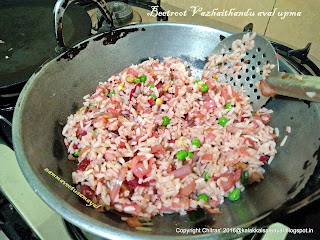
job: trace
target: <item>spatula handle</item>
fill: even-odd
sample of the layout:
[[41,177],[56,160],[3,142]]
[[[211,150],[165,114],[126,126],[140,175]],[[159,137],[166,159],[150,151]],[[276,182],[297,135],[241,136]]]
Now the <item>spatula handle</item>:
[[314,76],[304,75],[300,75],[284,73],[278,73],[270,76],[266,79],[266,83],[274,90],[277,95],[289,96],[290,97],[306,100],[317,102],[320,102],[320,77]]

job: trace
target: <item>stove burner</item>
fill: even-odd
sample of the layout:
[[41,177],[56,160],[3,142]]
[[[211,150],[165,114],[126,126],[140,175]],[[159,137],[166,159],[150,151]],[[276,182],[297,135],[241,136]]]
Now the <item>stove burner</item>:
[[132,7],[127,4],[122,2],[116,1],[112,1],[114,2],[108,2],[107,4],[109,8],[112,12],[113,13],[112,17],[114,24],[115,27],[120,27],[124,25],[125,25],[132,20],[133,16],[133,12]]
[[39,240],[39,239],[32,231],[29,227],[24,221],[19,214],[10,203],[2,193],[0,191],[0,239],[22,239]]
[[[106,2],[112,14],[113,23],[115,28],[118,28],[130,25],[142,23],[143,20],[138,12],[132,9],[132,6],[135,7],[146,9],[151,11],[152,7],[157,6],[160,13],[166,11],[160,6],[162,1],[157,0],[157,3],[152,2],[152,0],[125,0],[121,1],[116,1]],[[96,9],[96,16],[91,18],[92,23],[93,27],[92,30],[92,34],[100,33],[112,30],[110,24],[105,20],[104,16],[101,12],[100,9]],[[157,21],[168,21],[168,16],[157,16]],[[91,10],[96,8],[95,5]]]
[[[142,23],[142,19],[140,15],[137,11],[133,10],[131,6],[123,2],[117,1],[111,1],[113,2],[108,2],[107,4],[112,14],[113,23],[115,28],[118,28],[130,25]],[[102,32],[109,31],[110,29],[110,24],[106,22],[104,17],[101,11],[97,11],[97,24],[95,24],[94,30],[97,31]]]

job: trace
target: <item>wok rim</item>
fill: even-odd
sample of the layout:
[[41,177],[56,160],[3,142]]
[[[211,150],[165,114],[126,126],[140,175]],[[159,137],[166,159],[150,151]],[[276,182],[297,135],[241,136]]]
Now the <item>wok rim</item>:
[[[92,218],[76,209],[72,209],[68,203],[64,201],[62,201],[47,188],[37,176],[33,170],[24,151],[24,145],[20,136],[22,124],[21,123],[21,114],[25,104],[25,100],[28,96],[29,90],[36,81],[38,75],[42,73],[48,67],[65,53],[65,52],[45,63],[41,66],[41,70],[37,70],[30,78],[27,82],[20,94],[16,104],[13,119],[12,137],[14,149],[20,169],[29,184],[36,193],[45,203],[65,220],[86,231],[98,236],[111,239],[117,239],[121,240],[129,238],[134,239],[161,239],[208,239],[209,236],[212,239],[216,238],[223,239],[227,236],[230,238],[232,233],[204,233],[196,235],[185,234],[177,235],[149,235],[148,232],[133,232],[120,229]],[[230,32],[203,25],[184,23],[147,23],[145,24],[140,24],[124,27],[116,30],[135,28],[139,28],[157,26],[157,27],[166,26],[170,26],[194,28],[202,29],[206,31],[212,31],[217,30],[229,33]],[[233,228],[242,228],[249,227],[254,228],[254,224],[259,223],[264,219],[270,215],[272,212],[271,210],[264,213],[251,221],[245,223]],[[83,43],[89,42],[105,34],[105,32],[91,37],[75,45],[74,47],[78,46]],[[237,234],[233,233],[234,237],[240,237],[247,234]],[[272,210],[281,209],[286,202],[282,205]]]

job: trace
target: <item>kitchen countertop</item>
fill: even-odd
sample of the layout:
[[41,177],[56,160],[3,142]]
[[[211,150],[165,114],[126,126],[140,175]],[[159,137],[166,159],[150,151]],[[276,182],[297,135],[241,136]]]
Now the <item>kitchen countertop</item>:
[[67,231],[64,231],[65,227],[62,218],[49,207],[33,190],[24,177],[20,169],[13,151],[7,146],[0,142],[0,152],[1,166],[7,166],[0,168],[0,190],[11,202],[11,203],[19,213],[26,223],[30,226],[40,239],[51,240],[61,239],[62,240],[67,240],[71,239]]

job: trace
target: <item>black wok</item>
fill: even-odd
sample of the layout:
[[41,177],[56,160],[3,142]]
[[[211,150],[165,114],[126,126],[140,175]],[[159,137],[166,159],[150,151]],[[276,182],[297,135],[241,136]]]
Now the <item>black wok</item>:
[[[320,115],[319,104],[311,103],[310,107],[301,101],[282,98],[276,98],[268,103],[267,107],[274,110],[270,125],[280,129],[281,136],[277,141],[277,154],[271,165],[266,167],[265,179],[260,183],[249,186],[239,201],[233,202],[226,200],[221,207],[223,214],[213,216],[207,213],[193,222],[188,217],[176,214],[153,217],[154,228],[151,232],[137,232],[119,219],[121,214],[116,212],[98,213],[92,208],[87,206],[72,192],[43,169],[48,168],[62,179],[71,184],[71,173],[76,167],[75,163],[68,160],[61,133],[62,129],[61,123],[65,123],[68,116],[82,106],[83,96],[93,91],[100,81],[105,81],[112,73],[117,73],[131,64],[138,64],[149,57],[160,58],[170,56],[179,57],[188,62],[193,72],[200,74],[206,58],[220,40],[220,35],[228,36],[230,33],[212,28],[196,25],[172,23],[160,23],[139,25],[96,36],[81,43],[46,64],[33,75],[24,88],[17,103],[13,123],[13,138],[16,155],[23,173],[37,194],[52,208],[68,221],[85,230],[100,236],[115,239],[178,239],[195,238],[202,239],[210,237],[219,239],[238,237],[238,234],[212,234],[208,233],[184,235],[176,232],[176,228],[190,228],[203,227],[222,228],[263,226],[273,215],[285,213],[286,202],[294,197],[304,186],[317,164],[317,160],[313,154],[318,147],[320,134],[319,121]],[[292,131],[284,147],[278,147],[285,134],[284,128],[288,125],[292,127]]]

